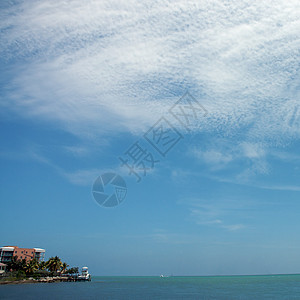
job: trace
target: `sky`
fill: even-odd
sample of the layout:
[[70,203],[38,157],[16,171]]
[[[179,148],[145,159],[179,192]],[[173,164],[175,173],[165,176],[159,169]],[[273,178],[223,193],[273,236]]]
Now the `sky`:
[[[0,4],[0,189],[1,209],[0,246],[38,247],[46,249],[46,259],[57,254],[71,266],[88,266],[92,275],[214,275],[299,273],[300,186],[299,182],[300,144],[300,75],[299,71],[300,27],[300,1],[221,1],[151,0],[51,1],[47,0],[9,1],[3,0]],[[93,197],[94,181],[108,173],[118,174],[126,183],[126,195],[118,206],[108,207]],[[106,194],[114,193],[114,186],[107,184],[104,188]]]

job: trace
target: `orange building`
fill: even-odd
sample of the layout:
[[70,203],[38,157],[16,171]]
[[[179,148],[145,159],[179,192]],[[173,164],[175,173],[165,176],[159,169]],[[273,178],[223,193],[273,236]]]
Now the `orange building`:
[[40,248],[20,248],[16,246],[6,246],[4,247],[0,247],[0,261],[1,263],[5,263],[11,261],[12,257],[15,256],[19,259],[24,259],[27,261],[29,261],[35,258],[40,261],[43,261],[44,259],[45,254],[45,250]]

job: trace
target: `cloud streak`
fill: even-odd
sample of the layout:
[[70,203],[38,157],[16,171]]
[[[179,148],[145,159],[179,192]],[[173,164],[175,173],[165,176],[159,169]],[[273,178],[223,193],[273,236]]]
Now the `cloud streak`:
[[[238,223],[232,223],[236,214],[247,210],[249,203],[238,201],[224,201],[226,200],[218,201],[209,201],[201,199],[190,199],[181,203],[188,205],[190,212],[191,219],[198,225],[203,226],[209,226],[223,229],[229,231],[238,231],[248,227],[244,224]],[[228,218],[232,220],[228,221]]]

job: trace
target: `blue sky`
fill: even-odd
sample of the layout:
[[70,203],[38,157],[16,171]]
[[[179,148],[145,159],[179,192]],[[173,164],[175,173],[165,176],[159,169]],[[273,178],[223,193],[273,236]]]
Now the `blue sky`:
[[[45,1],[2,1],[0,5],[0,185],[1,209],[0,244],[45,248],[47,257],[58,255],[72,266],[88,265],[93,275],[199,275],[295,273],[300,271],[299,248],[300,208],[299,164],[300,160],[299,59],[300,4],[296,1],[181,1],[84,1],[53,2]],[[98,206],[91,193],[93,182],[100,175],[107,172],[116,172],[126,180],[128,191],[123,203],[113,209]],[[160,161],[138,182],[118,160],[137,140]],[[143,136],[162,117],[166,118],[183,137],[164,157],[154,151]],[[170,113],[170,109],[188,91],[205,109],[207,113],[197,115],[187,131]]]

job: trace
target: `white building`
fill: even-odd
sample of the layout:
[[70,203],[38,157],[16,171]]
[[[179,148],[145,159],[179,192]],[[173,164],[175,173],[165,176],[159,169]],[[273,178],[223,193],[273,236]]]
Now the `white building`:
[[0,274],[4,273],[5,272],[6,264],[0,263]]

